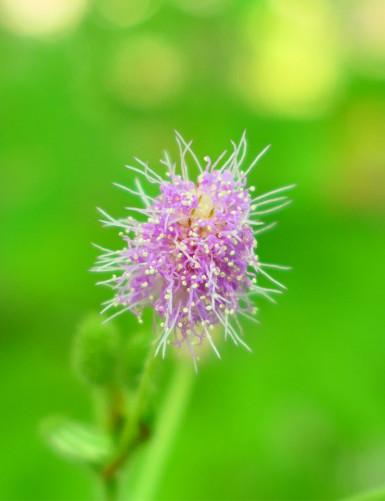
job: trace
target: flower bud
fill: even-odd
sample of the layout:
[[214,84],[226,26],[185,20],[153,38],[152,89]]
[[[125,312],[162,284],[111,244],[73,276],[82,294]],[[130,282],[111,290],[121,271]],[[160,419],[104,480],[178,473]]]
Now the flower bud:
[[93,313],[88,315],[79,326],[75,336],[73,354],[74,367],[80,378],[88,384],[95,385],[104,385],[110,382],[115,376],[118,357],[120,340],[118,332],[112,323],[103,324],[99,315]]

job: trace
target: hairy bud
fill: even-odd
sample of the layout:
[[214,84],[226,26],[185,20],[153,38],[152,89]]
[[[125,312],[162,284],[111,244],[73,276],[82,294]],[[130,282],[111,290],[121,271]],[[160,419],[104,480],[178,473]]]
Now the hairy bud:
[[115,377],[119,348],[119,334],[112,323],[103,324],[99,315],[95,314],[89,314],[82,322],[79,326],[74,341],[73,357],[75,369],[83,381],[92,385],[103,385],[108,383]]

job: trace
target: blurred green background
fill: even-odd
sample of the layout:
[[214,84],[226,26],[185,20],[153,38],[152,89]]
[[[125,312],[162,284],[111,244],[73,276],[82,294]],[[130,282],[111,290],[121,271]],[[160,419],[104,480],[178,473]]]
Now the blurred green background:
[[[50,413],[63,413],[78,419],[91,419],[92,411],[87,392],[70,371],[70,350],[73,331],[85,312],[97,310],[110,291],[93,286],[97,278],[88,272],[97,254],[90,241],[113,247],[120,243],[115,231],[101,229],[95,207],[99,205],[115,216],[124,216],[124,207],[137,201],[111,186],[112,180],[130,185],[132,178],[124,166],[137,156],[162,173],[158,159],[165,147],[176,157],[173,128],[194,141],[197,154],[216,156],[248,129],[249,160],[270,142],[272,147],[249,179],[261,191],[297,182],[293,206],[279,214],[279,227],[259,239],[259,254],[265,261],[292,265],[293,272],[275,275],[290,287],[277,306],[259,300],[261,326],[244,323],[252,354],[228,344],[222,346],[222,362],[213,357],[201,364],[191,401],[172,449],[156,500],[281,500],[338,499],[385,484],[385,321],[384,317],[385,101],[385,2],[381,0],[0,0],[0,87],[1,327],[0,498],[6,500],[46,500],[91,499],[94,490],[88,473],[55,457],[42,442],[38,431],[41,420]],[[127,332],[136,329],[136,322],[129,315],[119,321]]]

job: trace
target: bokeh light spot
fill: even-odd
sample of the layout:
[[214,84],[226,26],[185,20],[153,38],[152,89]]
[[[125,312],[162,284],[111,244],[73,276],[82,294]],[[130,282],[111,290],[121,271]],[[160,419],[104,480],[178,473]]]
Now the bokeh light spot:
[[2,23],[17,34],[34,36],[54,34],[70,30],[77,26],[83,17],[88,7],[88,0],[0,0],[0,10]]
[[114,56],[108,78],[108,85],[113,95],[123,102],[134,107],[143,108],[155,106],[168,101],[176,95],[181,87],[184,73],[182,61],[176,49],[164,40],[149,36],[132,39],[119,48]]
[[341,82],[340,61],[338,48],[336,23],[329,5],[326,0],[307,2],[300,0],[295,0],[288,2],[284,0],[274,0],[265,6],[260,4],[254,6],[247,14],[243,31],[246,44],[244,56],[235,62],[233,85],[252,108],[279,115],[299,118],[316,116],[327,111],[334,100]]
[[347,54],[350,64],[361,73],[365,73],[378,78],[385,78],[385,2],[382,0],[362,0],[354,3],[347,13],[344,25],[347,37]]

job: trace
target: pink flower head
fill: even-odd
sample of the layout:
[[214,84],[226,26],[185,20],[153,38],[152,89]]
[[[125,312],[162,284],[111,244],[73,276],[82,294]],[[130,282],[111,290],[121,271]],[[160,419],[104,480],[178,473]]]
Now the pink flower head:
[[[94,271],[115,273],[112,278],[98,283],[110,286],[115,296],[105,304],[104,312],[112,308],[119,308],[112,316],[128,311],[136,315],[141,323],[142,310],[146,307],[153,308],[155,318],[160,316],[157,351],[161,350],[164,356],[168,344],[186,345],[195,359],[194,347],[208,341],[218,356],[219,354],[212,337],[212,330],[216,324],[223,324],[225,340],[229,336],[234,343],[246,346],[237,315],[250,317],[257,311],[249,296],[257,294],[272,300],[271,294],[282,291],[263,287],[259,284],[259,275],[264,275],[279,287],[285,288],[267,273],[266,267],[285,268],[280,266],[263,264],[255,253],[257,245],[256,235],[272,226],[251,218],[271,213],[290,203],[282,193],[294,186],[282,188],[254,197],[254,187],[246,188],[246,176],[268,148],[262,151],[243,173],[241,169],[246,153],[246,141],[244,133],[238,146],[233,143],[233,152],[226,158],[226,151],[213,163],[209,157],[204,158],[205,165],[201,165],[188,143],[177,132],[176,136],[180,152],[180,174],[177,173],[177,164],[171,162],[167,154],[161,163],[167,168],[165,180],[146,164],[138,160],[139,167],[127,167],[133,172],[143,177],[150,183],[158,185],[159,194],[154,198],[146,194],[138,178],[134,180],[138,191],[119,186],[140,197],[145,205],[144,209],[128,208],[146,218],[142,223],[130,217],[116,220],[101,210],[106,219],[102,222],[107,226],[117,226],[123,230],[120,234],[124,243],[124,250],[114,251],[103,248],[104,253],[99,257]],[[191,160],[200,171],[196,181],[189,180],[187,160]]]

